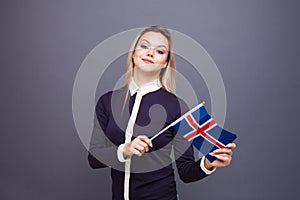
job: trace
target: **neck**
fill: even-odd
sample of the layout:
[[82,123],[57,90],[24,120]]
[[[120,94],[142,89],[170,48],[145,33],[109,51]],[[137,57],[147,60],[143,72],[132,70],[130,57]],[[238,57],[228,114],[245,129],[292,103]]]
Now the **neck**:
[[138,70],[137,71],[135,67],[134,70],[133,77],[135,82],[139,87],[145,84],[155,80],[159,78],[159,73],[155,73],[151,74],[148,72],[144,73]]

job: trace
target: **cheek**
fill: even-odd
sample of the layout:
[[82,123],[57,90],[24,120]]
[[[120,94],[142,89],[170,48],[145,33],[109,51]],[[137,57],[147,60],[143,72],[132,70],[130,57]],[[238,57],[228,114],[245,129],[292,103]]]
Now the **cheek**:
[[137,61],[138,55],[135,53],[137,52],[135,52],[132,57],[132,59],[134,63],[134,65]]
[[164,57],[159,58],[158,62],[161,64],[167,64],[168,60],[167,61],[167,56],[162,56]]
[[133,55],[133,60],[136,61],[137,61],[137,60],[140,56],[141,58],[142,52],[138,51],[135,51]]
[[134,52],[132,56],[133,59],[136,59],[136,52]]
[[145,51],[141,50],[135,50],[133,54],[133,57],[137,57],[135,58],[143,56],[144,53],[145,55]]

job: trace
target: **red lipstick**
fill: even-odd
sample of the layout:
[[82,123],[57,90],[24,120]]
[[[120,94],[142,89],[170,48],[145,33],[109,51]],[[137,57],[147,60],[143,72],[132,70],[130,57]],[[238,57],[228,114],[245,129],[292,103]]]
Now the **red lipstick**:
[[151,60],[146,58],[141,59],[146,63],[149,64],[153,64],[155,63]]

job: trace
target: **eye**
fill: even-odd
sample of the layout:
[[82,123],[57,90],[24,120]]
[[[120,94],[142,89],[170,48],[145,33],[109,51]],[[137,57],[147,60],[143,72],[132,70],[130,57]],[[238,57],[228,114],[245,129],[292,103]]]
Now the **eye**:
[[160,50],[156,50],[157,53],[161,55],[163,55],[165,52],[166,51]]
[[146,44],[142,44],[139,46],[143,49],[148,49],[148,46]]

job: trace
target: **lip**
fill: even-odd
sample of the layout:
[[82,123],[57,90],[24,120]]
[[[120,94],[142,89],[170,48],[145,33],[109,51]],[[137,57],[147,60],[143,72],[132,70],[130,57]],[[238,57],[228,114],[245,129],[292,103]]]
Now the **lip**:
[[148,64],[153,64],[155,63],[151,60],[146,58],[142,58],[143,61]]

